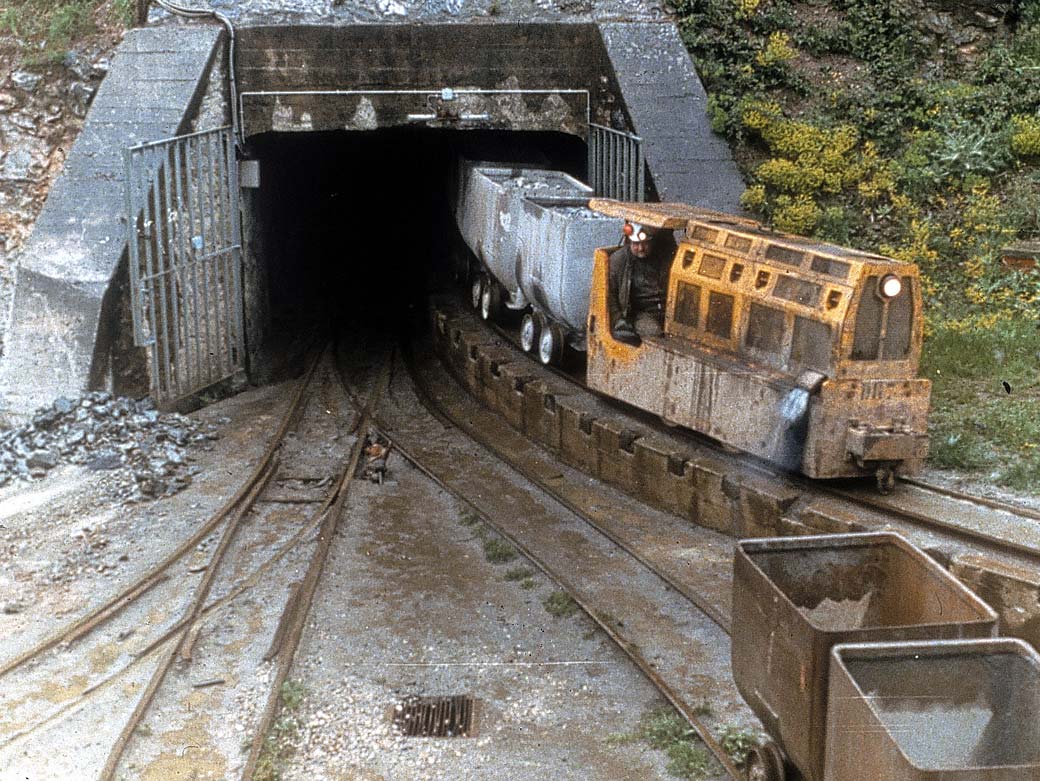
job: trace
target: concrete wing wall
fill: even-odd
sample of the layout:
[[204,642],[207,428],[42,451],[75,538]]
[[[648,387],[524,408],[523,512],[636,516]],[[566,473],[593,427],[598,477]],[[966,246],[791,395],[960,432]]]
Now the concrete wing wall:
[[643,138],[645,156],[659,199],[692,204],[730,213],[742,213],[739,198],[744,189],[743,181],[726,142],[712,131],[707,113],[707,96],[676,27],[670,23],[601,23],[601,34],[635,132]]
[[77,394],[103,383],[108,372],[106,341],[115,331],[105,320],[116,296],[106,295],[115,281],[125,254],[124,149],[135,144],[170,137],[186,130],[204,88],[223,31],[217,26],[191,26],[131,30],[118,48],[109,72],[98,91],[83,128],[66,161],[64,170],[54,185],[15,270],[11,311],[0,363],[0,410],[11,421],[19,419],[58,396]]

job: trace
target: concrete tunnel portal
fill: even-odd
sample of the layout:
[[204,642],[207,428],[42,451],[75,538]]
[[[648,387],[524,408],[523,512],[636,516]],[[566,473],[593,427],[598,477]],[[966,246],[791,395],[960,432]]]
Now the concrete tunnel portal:
[[674,26],[665,22],[620,23],[287,25],[240,28],[236,33],[235,97],[230,90],[227,36],[210,25],[134,29],[123,41],[16,271],[10,324],[0,362],[0,411],[14,421],[56,398],[99,388],[140,396],[156,377],[146,349],[133,344],[123,150],[132,145],[214,128],[237,118],[244,175],[238,193],[240,209],[244,365],[252,382],[265,382],[276,374],[278,345],[317,320],[332,321],[345,310],[387,314],[395,302],[414,302],[425,290],[427,273],[443,260],[455,231],[451,213],[451,180],[458,157],[555,167],[586,180],[586,139],[590,122],[643,137],[648,196],[735,211],[742,183],[725,144],[711,133],[704,107],[707,99]]

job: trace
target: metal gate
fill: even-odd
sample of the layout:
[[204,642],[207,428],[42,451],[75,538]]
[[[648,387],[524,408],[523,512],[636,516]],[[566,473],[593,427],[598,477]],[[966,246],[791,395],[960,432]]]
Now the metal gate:
[[597,195],[627,201],[645,201],[645,168],[641,137],[596,124],[588,123],[588,170],[589,182]]
[[135,146],[126,150],[126,197],[132,313],[136,345],[148,347],[151,361],[151,393],[157,404],[163,407],[234,375],[244,367],[244,341],[237,159],[231,128],[222,128]]

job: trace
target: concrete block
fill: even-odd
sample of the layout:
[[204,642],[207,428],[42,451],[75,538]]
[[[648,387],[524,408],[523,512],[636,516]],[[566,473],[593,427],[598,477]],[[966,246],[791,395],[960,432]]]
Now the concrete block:
[[580,395],[560,398],[557,403],[557,409],[560,419],[560,457],[569,465],[592,476],[598,476],[598,467],[599,459],[593,435],[593,425],[602,411],[597,404]]
[[598,462],[597,475],[600,479],[631,495],[636,495],[639,482],[636,471],[636,463],[634,446],[639,437],[640,433],[611,418],[596,419],[592,425],[593,437],[597,453]]
[[692,473],[695,490],[695,508],[694,523],[731,536],[737,536],[735,523],[736,505],[735,497],[727,494],[723,489],[728,471],[712,458],[696,458],[691,461]]
[[524,387],[532,378],[531,367],[522,362],[517,362],[503,365],[499,376],[496,380],[496,408],[513,428],[522,431],[524,426]]
[[666,511],[692,520],[695,516],[696,494],[692,467],[688,460],[674,450],[669,443],[651,434],[635,440],[634,447],[636,470],[636,496],[651,505]]
[[999,614],[999,635],[1019,637],[1040,650],[1040,574],[1031,569],[1020,568],[979,554],[972,553],[955,556],[950,564],[949,570]]

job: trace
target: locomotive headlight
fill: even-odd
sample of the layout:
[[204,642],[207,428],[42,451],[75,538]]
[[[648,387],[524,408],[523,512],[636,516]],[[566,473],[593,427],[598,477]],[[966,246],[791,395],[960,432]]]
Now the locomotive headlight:
[[882,298],[887,299],[892,299],[898,296],[901,292],[903,288],[903,284],[901,279],[894,275],[887,275],[880,280],[879,287],[879,292]]

